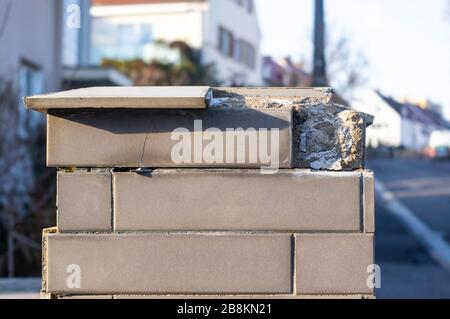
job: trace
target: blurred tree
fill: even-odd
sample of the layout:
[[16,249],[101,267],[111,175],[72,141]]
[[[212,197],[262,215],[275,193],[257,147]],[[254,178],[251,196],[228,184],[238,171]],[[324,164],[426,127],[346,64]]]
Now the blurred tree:
[[1,39],[3,35],[6,29],[6,28],[9,18],[11,10],[12,2],[8,2],[5,4],[6,3],[2,3],[2,7],[0,7],[0,37]]
[[351,37],[344,33],[339,34],[328,32],[327,35],[327,47],[326,51],[327,67],[327,76],[332,87],[341,95],[345,98],[351,100],[356,90],[357,90],[367,83],[369,78],[367,73],[369,64],[367,59],[363,53],[352,46]]
[[[334,88],[340,96],[348,100],[352,99],[356,91],[366,84],[369,80],[368,71],[369,64],[367,59],[363,53],[352,45],[351,37],[347,33],[343,32],[339,33],[335,27],[327,28],[326,35],[325,48],[326,68],[328,85]],[[305,66],[314,64],[304,55],[299,58]],[[310,44],[315,45],[312,39]]]
[[148,63],[140,59],[129,60],[125,61],[123,60],[103,59],[102,66],[112,66],[128,76],[133,80],[135,85],[143,86],[150,85],[162,86],[175,85],[208,85],[215,86],[219,84],[216,78],[215,66],[212,64],[206,64],[202,63],[200,51],[192,48],[184,42],[180,41],[173,42],[169,44],[160,41],[155,44],[177,52],[179,57],[176,62],[171,62],[155,59]]
[[56,212],[52,203],[55,195],[54,180],[54,171],[45,167],[45,121],[36,117],[41,115],[34,115],[21,106],[19,97],[11,82],[0,79],[0,172],[0,234],[0,276],[5,274],[11,277],[15,275],[39,275],[40,267],[40,240],[42,228],[50,226]]
[[340,96],[351,100],[353,91],[362,85],[366,83],[367,79],[365,72],[368,64],[366,59],[361,52],[357,52],[352,48],[350,39],[347,35],[334,33],[332,36],[329,30],[336,30],[336,28],[327,28],[325,22],[324,0],[315,0],[314,13],[313,52],[312,67],[311,86],[332,86]]

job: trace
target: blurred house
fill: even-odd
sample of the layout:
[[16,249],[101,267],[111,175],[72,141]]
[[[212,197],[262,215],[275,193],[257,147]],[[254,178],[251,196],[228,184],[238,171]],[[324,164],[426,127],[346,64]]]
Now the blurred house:
[[0,78],[12,81],[20,96],[30,95],[44,92],[55,91],[59,89],[61,81],[61,30],[63,3],[59,0],[44,0],[40,1],[18,0],[2,0],[0,4],[0,62]]
[[270,56],[263,57],[262,73],[265,86],[280,87],[287,86],[288,80],[288,74],[286,70]]
[[260,53],[261,34],[258,19],[253,0],[92,0],[92,50],[91,61],[95,64],[99,64],[103,58],[127,60],[140,58],[147,62],[157,59],[176,60],[174,53],[162,50],[157,41],[171,42],[176,41],[182,41],[194,48],[201,50],[203,63],[215,63],[217,71],[217,78],[225,85],[262,85],[262,59]]
[[286,70],[288,74],[287,83],[288,86],[303,87],[311,86],[312,77],[311,74],[307,73],[303,64],[293,62],[290,57],[285,57],[279,61],[280,65]]
[[[39,1],[21,0],[2,0],[0,4],[0,24],[1,28],[0,41],[0,78],[12,81],[20,97],[42,93],[56,91],[61,89],[63,80],[69,88],[79,85],[78,80],[87,81],[86,85],[93,84],[111,84],[122,85],[131,83],[116,71],[95,69],[89,65],[90,49],[90,19],[89,14],[90,0],[43,0]],[[75,20],[75,25],[70,24],[71,18],[80,19],[79,25]],[[21,101],[17,103],[22,106]]]
[[[287,57],[277,60],[269,56],[263,58],[262,74],[265,86],[278,87],[310,87],[312,82],[312,76],[310,73],[306,72],[303,64],[294,63],[290,57]],[[341,105],[350,106],[349,102],[340,95],[339,92],[334,92],[333,97],[333,102]]]
[[270,56],[266,56],[263,60],[262,72],[265,85],[270,86],[275,86],[281,87],[285,86],[296,87],[305,87],[310,86],[311,80],[311,76],[304,69],[303,65],[294,63],[289,57],[284,58],[280,60],[276,60]]
[[[64,22],[62,25],[62,67],[63,89],[70,89],[93,86],[128,86],[133,84],[131,80],[124,75],[113,68],[104,68],[90,63],[91,45],[91,21],[90,12],[91,0],[63,0],[63,9],[62,13]],[[79,25],[71,26],[71,16],[76,14],[79,19]]]
[[373,125],[367,129],[367,145],[375,148],[381,146],[410,149],[414,151],[421,152],[430,146],[430,138],[435,132],[442,131],[449,131],[450,127],[440,114],[435,111],[436,105],[431,108],[427,108],[423,105],[419,105],[408,102],[401,102],[385,95],[379,91],[369,91],[354,104],[355,109],[374,115],[375,119]]
[[0,169],[2,173],[0,177],[0,208],[9,206],[20,211],[19,214],[25,211],[26,195],[33,185],[34,181],[34,166],[36,162],[43,159],[36,158],[31,152],[33,142],[43,134],[44,116],[35,112],[27,112],[22,103],[22,97],[47,92],[60,90],[62,74],[61,66],[62,56],[62,18],[63,3],[59,0],[44,0],[40,1],[20,0],[2,0],[0,4],[0,115]]

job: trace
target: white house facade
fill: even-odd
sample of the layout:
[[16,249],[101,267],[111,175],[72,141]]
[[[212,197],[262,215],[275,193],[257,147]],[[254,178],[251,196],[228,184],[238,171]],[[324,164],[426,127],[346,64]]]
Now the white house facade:
[[369,91],[353,104],[357,110],[371,114],[375,116],[374,123],[367,131],[367,145],[375,148],[380,146],[384,146],[397,148],[401,147],[419,152],[421,152],[430,146],[430,139],[434,132],[441,131],[449,131],[448,125],[437,113],[432,110],[424,109],[415,104],[399,102],[392,98],[384,95],[378,91]]
[[374,116],[374,123],[367,130],[366,134],[368,146],[376,148],[380,146],[399,147],[402,145],[402,138],[404,129],[402,129],[402,120],[400,110],[400,108],[394,108],[389,104],[375,91],[368,91],[364,96],[352,105],[358,110],[370,114]]
[[124,59],[141,58],[145,60],[160,59],[176,59],[170,52],[162,51],[156,43],[159,39],[166,42],[183,41],[192,47],[201,50],[203,63],[214,63],[217,71],[217,78],[225,85],[262,85],[261,67],[262,61],[260,50],[261,35],[253,0],[197,0],[193,1],[183,0],[93,0],[91,11],[93,32],[91,58],[92,62],[98,64],[103,58]]
[[2,26],[2,32],[0,36],[0,78],[11,81],[18,92],[22,96],[55,91],[60,88],[61,66],[61,46],[62,2],[57,0],[28,1],[24,0],[6,0],[0,2],[0,22]]

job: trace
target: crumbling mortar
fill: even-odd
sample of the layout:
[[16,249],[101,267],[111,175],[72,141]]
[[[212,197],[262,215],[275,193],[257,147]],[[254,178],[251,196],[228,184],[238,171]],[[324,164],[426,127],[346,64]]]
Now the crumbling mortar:
[[46,291],[47,289],[47,270],[48,264],[47,262],[48,258],[47,254],[48,252],[47,248],[48,242],[48,234],[56,233],[58,229],[54,228],[50,228],[42,230],[42,254],[41,258],[42,262],[42,291]]
[[275,97],[247,96],[234,93],[219,94],[210,98],[207,104],[211,107],[230,109],[254,108],[289,109],[293,110],[293,166],[297,168],[311,168],[317,170],[344,171],[364,168],[364,157],[365,129],[374,119],[370,116],[353,110],[349,108],[332,102],[332,90],[328,88],[318,89],[324,94],[322,98],[300,97]]

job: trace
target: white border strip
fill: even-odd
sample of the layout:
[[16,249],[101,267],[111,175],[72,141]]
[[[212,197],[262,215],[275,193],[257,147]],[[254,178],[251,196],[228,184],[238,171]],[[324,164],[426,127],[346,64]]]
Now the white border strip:
[[380,201],[381,206],[397,217],[406,228],[424,247],[432,258],[447,271],[450,272],[450,246],[439,234],[430,228],[408,208],[404,205],[378,180],[377,180],[375,184],[376,193]]

